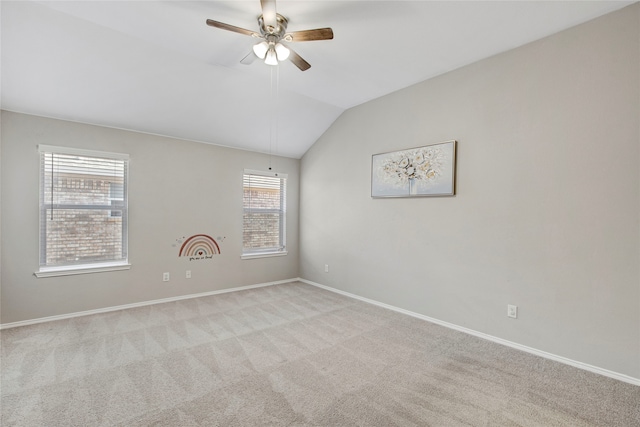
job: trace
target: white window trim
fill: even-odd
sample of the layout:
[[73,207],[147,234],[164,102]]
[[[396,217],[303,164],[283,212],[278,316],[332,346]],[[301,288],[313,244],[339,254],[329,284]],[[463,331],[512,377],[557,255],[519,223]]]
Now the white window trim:
[[38,152],[53,152],[62,154],[73,155],[85,156],[90,157],[102,157],[111,159],[126,160],[130,160],[130,156],[126,154],[82,149],[66,147],[54,146],[39,144],[38,147]]
[[286,249],[282,251],[273,251],[261,253],[257,253],[245,254],[241,255],[241,259],[246,260],[251,259],[264,258],[271,257],[284,256],[288,254],[288,252]]
[[127,263],[106,263],[102,264],[90,264],[78,266],[43,267],[38,271],[33,274],[39,278],[53,277],[74,275],[95,273],[124,270],[128,270],[131,268],[131,264]]
[[[243,252],[240,258],[243,260],[257,259],[262,258],[284,256],[288,255],[288,252],[286,244],[286,199],[285,201],[284,211],[285,213],[285,226],[282,232],[282,239],[285,244],[281,250],[271,250],[244,252],[244,246],[242,249]],[[243,169],[243,176],[248,174],[269,177],[288,179],[288,174],[278,172],[247,169]],[[244,206],[243,211],[244,213]]]

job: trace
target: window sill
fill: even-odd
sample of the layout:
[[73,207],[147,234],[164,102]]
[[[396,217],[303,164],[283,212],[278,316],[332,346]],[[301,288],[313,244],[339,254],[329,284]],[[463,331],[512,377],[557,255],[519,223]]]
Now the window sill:
[[241,255],[241,259],[251,259],[262,258],[271,257],[284,256],[288,254],[288,251],[280,251],[276,252],[267,252],[263,253],[245,254]]
[[128,270],[131,268],[131,264],[101,265],[93,264],[95,265],[88,265],[79,267],[75,266],[57,267],[45,268],[34,273],[35,276],[39,278],[74,275],[95,273],[124,270]]

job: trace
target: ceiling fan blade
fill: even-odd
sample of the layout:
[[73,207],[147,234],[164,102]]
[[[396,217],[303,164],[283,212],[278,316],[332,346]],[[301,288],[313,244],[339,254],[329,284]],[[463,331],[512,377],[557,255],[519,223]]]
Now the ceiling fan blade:
[[252,64],[256,58],[255,52],[251,51],[240,61],[241,64],[248,65]]
[[306,30],[289,33],[284,37],[290,36],[292,42],[314,41],[317,40],[328,40],[333,39],[334,36],[331,28],[322,28],[318,29]]
[[304,71],[308,70],[311,66],[310,64],[294,51],[290,48],[289,47],[290,53],[289,60],[297,67],[302,71]]
[[253,31],[242,28],[210,19],[207,19],[206,23],[210,26],[230,31],[238,33],[255,37],[261,37],[260,35]]
[[262,14],[265,26],[270,26],[277,29],[277,17],[276,4],[276,0],[261,0]]

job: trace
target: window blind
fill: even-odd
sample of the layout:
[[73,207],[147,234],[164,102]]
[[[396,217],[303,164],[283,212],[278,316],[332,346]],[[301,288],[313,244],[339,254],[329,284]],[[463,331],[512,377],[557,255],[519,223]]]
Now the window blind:
[[285,239],[286,203],[286,183],[287,175],[283,174],[263,172],[245,171],[243,178],[243,254],[255,254],[285,251],[286,247]]
[[127,262],[127,213],[128,203],[127,190],[128,156],[121,154],[87,151],[48,146],[39,146],[41,170],[40,213],[40,270],[66,266],[77,266],[101,264],[113,265]]

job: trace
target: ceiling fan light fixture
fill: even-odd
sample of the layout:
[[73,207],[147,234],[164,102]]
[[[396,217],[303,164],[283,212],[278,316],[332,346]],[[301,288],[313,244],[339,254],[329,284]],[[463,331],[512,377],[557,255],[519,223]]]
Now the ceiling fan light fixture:
[[265,64],[270,65],[278,65],[278,60],[276,52],[274,48],[270,47],[267,52],[266,55],[265,60]]
[[266,41],[262,41],[262,42],[257,44],[253,46],[253,50],[255,54],[255,55],[261,59],[265,59],[265,57],[269,49],[269,45]]
[[277,55],[277,59],[280,61],[284,61],[288,58],[290,54],[290,50],[286,47],[280,43],[275,44],[275,51]]

